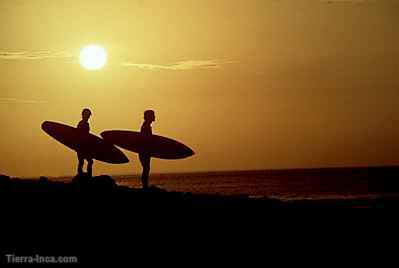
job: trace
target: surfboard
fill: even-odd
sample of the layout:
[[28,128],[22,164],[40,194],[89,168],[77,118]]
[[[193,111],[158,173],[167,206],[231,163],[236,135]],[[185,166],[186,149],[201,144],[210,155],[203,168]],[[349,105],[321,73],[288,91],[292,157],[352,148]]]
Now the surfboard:
[[46,121],[42,123],[42,130],[59,142],[71,149],[82,153],[86,156],[101,161],[114,164],[118,164],[125,163],[129,162],[128,158],[124,155],[125,154],[121,151],[111,143],[108,142],[99,137],[92,134],[82,134],[77,128],[62,124],[56,122]]
[[105,140],[110,142],[124,149],[138,153],[143,153],[147,154],[152,157],[163,159],[180,159],[188,157],[194,155],[194,152],[187,146],[173,139],[157,135],[144,135],[139,132],[119,130],[102,131],[101,135]]

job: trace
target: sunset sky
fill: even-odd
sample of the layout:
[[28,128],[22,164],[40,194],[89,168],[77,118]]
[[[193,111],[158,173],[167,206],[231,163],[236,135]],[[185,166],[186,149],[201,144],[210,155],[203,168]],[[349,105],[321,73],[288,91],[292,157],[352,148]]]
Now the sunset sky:
[[[89,107],[93,113],[90,123],[93,135],[112,129],[138,130],[142,122],[142,114],[145,109],[155,109],[157,118],[153,125],[153,133],[174,138],[190,146],[197,153],[192,158],[175,161],[153,159],[152,172],[174,172],[243,169],[296,168],[304,167],[386,165],[399,164],[399,1],[393,0],[175,0],[162,1],[126,0],[102,0],[0,0],[0,101],[1,147],[0,173],[12,176],[57,176],[74,174],[76,169],[76,154],[48,136],[39,127],[45,119],[75,126],[79,122],[82,108]],[[99,44],[107,50],[108,61],[104,68],[96,71],[88,71],[79,64],[79,50],[87,44]],[[125,174],[141,172],[136,154],[124,151],[133,163],[118,165],[94,162],[94,174]]]

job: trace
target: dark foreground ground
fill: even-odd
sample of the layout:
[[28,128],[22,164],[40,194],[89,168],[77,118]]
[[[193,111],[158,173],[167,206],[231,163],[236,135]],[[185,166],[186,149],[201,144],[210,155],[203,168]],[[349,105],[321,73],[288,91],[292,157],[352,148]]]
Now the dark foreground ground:
[[[190,262],[198,262],[206,265],[209,258],[216,257],[220,259],[233,261],[247,250],[251,252],[253,260],[260,256],[262,261],[268,261],[274,250],[285,252],[293,245],[295,252],[302,248],[308,250],[303,244],[310,242],[315,250],[325,243],[330,244],[336,238],[343,248],[354,242],[372,239],[374,231],[381,237],[394,238],[391,231],[387,237],[383,232],[393,225],[397,226],[395,219],[399,202],[398,198],[383,198],[371,200],[307,200],[288,202],[268,198],[252,199],[244,195],[236,196],[210,195],[179,192],[168,192],[162,189],[152,188],[146,191],[118,186],[110,176],[98,176],[90,179],[78,178],[69,183],[49,181],[45,178],[34,180],[11,179],[4,176],[0,178],[1,232],[0,248],[3,252],[0,258],[2,264],[6,261],[6,254],[22,255],[69,256],[78,256],[80,264],[113,264],[123,262],[134,264],[144,261],[148,265],[160,260],[165,263],[171,260],[180,260],[191,258]],[[369,213],[365,214],[364,210],[375,215],[374,220],[370,221]],[[338,236],[334,233],[338,230]]]

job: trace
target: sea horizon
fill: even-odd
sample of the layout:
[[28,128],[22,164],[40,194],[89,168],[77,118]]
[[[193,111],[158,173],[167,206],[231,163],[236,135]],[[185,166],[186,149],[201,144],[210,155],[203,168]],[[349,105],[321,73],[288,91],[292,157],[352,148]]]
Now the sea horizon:
[[[394,169],[399,169],[399,165],[352,165],[354,166],[346,165],[341,166],[330,166],[308,167],[301,167],[279,168],[273,168],[251,169],[217,169],[211,170],[177,171],[151,172],[151,175],[178,174],[190,174],[213,173],[231,173],[238,172],[236,173],[255,172],[281,172],[322,171],[329,171],[350,170],[348,169],[357,170],[363,170]],[[76,176],[76,174],[69,174],[52,176],[44,175],[38,175],[16,176],[9,175],[4,173],[0,173],[2,175],[7,176],[11,178],[30,179],[38,178],[42,177],[53,178],[72,178]],[[107,175],[112,177],[131,176],[139,176],[142,172],[126,173],[112,173],[108,174],[105,172],[96,174],[92,175],[95,176]]]

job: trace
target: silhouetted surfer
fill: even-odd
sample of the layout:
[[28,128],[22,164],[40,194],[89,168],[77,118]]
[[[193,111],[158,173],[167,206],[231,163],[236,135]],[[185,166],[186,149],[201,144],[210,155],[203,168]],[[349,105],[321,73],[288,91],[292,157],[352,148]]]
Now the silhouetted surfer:
[[[78,158],[78,175],[83,175],[83,169],[84,161],[86,158],[87,162],[87,175],[92,178],[92,172],[93,158],[88,155],[88,144],[85,144],[85,141],[82,141],[83,145],[79,149],[77,154]],[[85,108],[82,112],[82,120],[78,123],[77,128],[77,129],[81,131],[83,138],[86,134],[88,135],[90,131],[90,126],[88,122],[89,119],[91,115],[91,111],[89,109]]]
[[[150,161],[151,159],[149,155],[145,153],[140,153],[139,155],[139,159],[141,163],[142,167],[142,174],[141,178],[142,182],[142,185],[144,189],[148,188],[149,175],[150,171]],[[146,110],[144,113],[144,121],[141,127],[141,134],[151,136],[152,132],[151,123],[156,120],[155,119],[155,114],[153,110]]]

